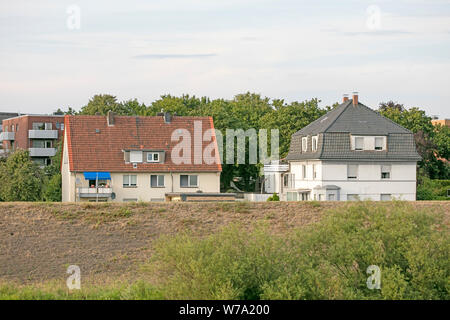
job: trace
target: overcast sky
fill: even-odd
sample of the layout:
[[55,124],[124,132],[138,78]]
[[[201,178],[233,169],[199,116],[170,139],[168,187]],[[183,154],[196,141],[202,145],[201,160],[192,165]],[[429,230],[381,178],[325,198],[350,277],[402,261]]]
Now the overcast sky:
[[[163,94],[179,95],[184,94],[231,99],[235,94],[251,91],[273,98],[283,98],[287,101],[320,98],[324,107],[342,99],[342,94],[359,90],[361,102],[373,108],[381,101],[394,100],[411,107],[420,106],[430,115],[450,118],[450,1],[434,0],[353,1],[349,0],[163,0],[92,1],[38,0],[0,0],[0,111],[19,111],[23,113],[50,113],[59,107],[80,109],[96,93],[110,93],[122,100],[133,98],[148,104]],[[78,8],[80,13],[79,28],[77,22]]]

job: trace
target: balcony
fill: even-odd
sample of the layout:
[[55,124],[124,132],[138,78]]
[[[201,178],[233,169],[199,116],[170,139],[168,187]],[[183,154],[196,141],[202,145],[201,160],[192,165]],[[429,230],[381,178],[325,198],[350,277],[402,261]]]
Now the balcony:
[[56,153],[56,149],[54,148],[29,148],[29,151],[30,157],[53,157]]
[[0,141],[6,141],[4,140],[11,141],[15,140],[15,132],[1,132],[0,135]]
[[77,195],[81,198],[110,198],[112,194],[112,188],[100,187],[96,188],[77,188]]
[[30,139],[57,139],[58,137],[58,131],[56,130],[29,130],[29,134],[28,134]]

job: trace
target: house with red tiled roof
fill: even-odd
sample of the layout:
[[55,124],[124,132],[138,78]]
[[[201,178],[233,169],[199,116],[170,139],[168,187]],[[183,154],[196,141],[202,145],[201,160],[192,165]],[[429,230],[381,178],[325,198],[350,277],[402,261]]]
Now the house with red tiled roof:
[[66,202],[87,201],[114,201],[118,202],[135,201],[149,201],[182,200],[183,195],[197,196],[197,200],[212,195],[220,195],[220,174],[222,170],[212,117],[185,117],[162,113],[157,116],[119,116],[109,111],[107,116],[74,116],[66,115],[64,121],[65,126],[61,165],[62,181],[62,200]]

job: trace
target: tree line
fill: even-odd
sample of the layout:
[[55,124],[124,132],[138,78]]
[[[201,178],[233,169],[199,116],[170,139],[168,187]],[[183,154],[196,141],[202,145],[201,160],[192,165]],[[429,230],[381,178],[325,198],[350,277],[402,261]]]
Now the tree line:
[[[209,116],[213,118],[215,127],[225,135],[227,128],[238,129],[278,129],[280,134],[279,149],[281,158],[285,157],[289,150],[291,135],[337,106],[338,102],[330,106],[319,107],[320,99],[314,98],[309,100],[288,102],[282,99],[272,99],[249,92],[237,95],[232,99],[214,99],[185,95],[178,96],[164,95],[147,105],[134,99],[119,102],[115,95],[105,94],[94,95],[78,112],[70,107],[66,110],[58,109],[54,114],[87,115],[106,115],[109,110],[119,115],[142,116],[153,116],[162,111],[183,116]],[[450,138],[450,128],[443,126],[432,126],[431,117],[418,107],[408,108],[401,104],[391,101],[380,103],[376,111],[413,132],[418,151],[422,158],[418,165],[418,185],[425,185],[431,179],[449,180],[450,174],[449,156]],[[0,199],[5,201],[22,200],[38,200],[55,201],[60,200],[60,195],[57,191],[61,184],[59,171],[60,153],[55,156],[50,168],[38,169],[28,162],[21,167],[16,164],[27,159],[23,151],[0,162],[0,181],[11,181],[0,186]],[[261,164],[223,164],[223,171],[221,177],[221,191],[233,191],[233,186],[245,191],[254,191],[258,186],[258,182],[261,175]],[[18,187],[26,189],[25,193],[18,191]],[[29,181],[22,178],[29,175]],[[4,179],[7,177],[15,177],[12,179]]]

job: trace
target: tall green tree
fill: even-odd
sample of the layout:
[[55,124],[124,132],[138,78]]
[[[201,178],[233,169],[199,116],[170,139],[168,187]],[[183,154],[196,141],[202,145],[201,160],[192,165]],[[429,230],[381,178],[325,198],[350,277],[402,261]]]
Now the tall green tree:
[[44,177],[43,171],[33,162],[30,160],[28,151],[20,149],[9,155],[6,161],[0,162],[0,181],[3,181],[0,185],[0,198],[4,201],[37,201],[41,200],[42,188]]

